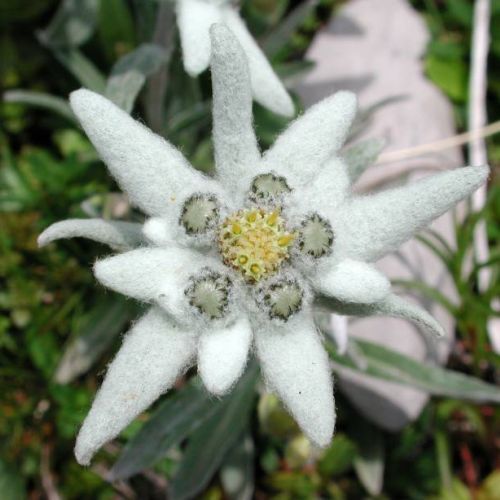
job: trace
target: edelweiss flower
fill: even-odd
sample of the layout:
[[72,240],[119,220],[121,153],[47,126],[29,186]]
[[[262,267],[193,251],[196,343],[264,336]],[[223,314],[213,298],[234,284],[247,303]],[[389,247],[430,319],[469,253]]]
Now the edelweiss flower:
[[[151,304],[151,309],[134,325],[113,362],[79,434],[75,451],[79,463],[87,464],[96,450],[116,435],[174,383],[176,379],[196,358],[200,375],[209,392],[219,395],[226,393],[243,373],[250,348],[254,349],[269,388],[277,393],[308,437],[322,447],[331,441],[335,420],[332,380],[329,361],[313,319],[313,299],[343,312],[347,310],[357,314],[385,314],[408,318],[440,336],[440,326],[424,311],[392,295],[389,281],[370,264],[395,248],[486,181],[488,168],[465,168],[436,175],[415,184],[364,197],[351,195],[350,186],[357,173],[349,171],[339,153],[355,114],[356,98],[349,92],[340,92],[316,105],[289,126],[270,149],[261,156],[252,126],[252,100],[247,58],[232,33],[223,25],[212,26],[213,132],[216,166],[215,179],[194,170],[179,151],[101,96],[82,89],[71,94],[71,106],[105,163],[133,203],[150,216],[142,230],[150,244],[97,262],[94,269],[97,279],[109,288]],[[95,238],[122,247],[130,247],[142,240],[134,227],[88,220],[100,230]],[[94,236],[84,222],[67,221],[49,228],[41,237],[41,244],[68,235]]]
[[294,105],[282,83],[276,75],[267,59],[248,30],[244,22],[239,15],[238,2],[233,0],[176,0],[177,22],[179,29],[184,66],[189,75],[196,76],[208,68],[210,62],[211,46],[209,31],[211,25],[218,23],[224,23],[231,30],[238,40],[247,56],[253,96],[258,103],[276,113],[286,116],[294,116]]

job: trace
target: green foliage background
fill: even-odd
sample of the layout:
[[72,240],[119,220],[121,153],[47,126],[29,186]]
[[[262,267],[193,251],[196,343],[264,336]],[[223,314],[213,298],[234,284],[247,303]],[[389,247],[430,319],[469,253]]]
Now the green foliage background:
[[[211,172],[210,115],[210,83],[207,73],[193,81],[182,70],[175,32],[168,33],[168,15],[158,39],[160,1],[147,0],[87,0],[68,17],[74,23],[69,33],[60,27],[69,20],[63,16],[51,22],[60,3],[55,0],[4,0],[0,6],[0,85],[6,93],[0,112],[0,445],[0,499],[44,498],[57,490],[63,498],[164,498],[168,483],[175,498],[244,498],[254,487],[258,498],[294,499],[323,498],[467,499],[492,500],[500,498],[500,480],[498,451],[499,409],[479,397],[484,385],[466,387],[472,380],[454,382],[446,370],[441,386],[431,379],[435,395],[418,420],[396,435],[373,428],[337,391],[338,432],[330,448],[318,455],[272,396],[259,396],[253,390],[256,374],[253,367],[240,383],[237,397],[214,403],[193,380],[180,382],[177,392],[163,399],[97,456],[96,465],[88,469],[78,466],[71,455],[75,435],[88,409],[107,364],[130,320],[138,314],[138,307],[97,287],[89,267],[106,249],[85,240],[65,241],[38,251],[35,238],[49,223],[66,218],[94,215],[139,220],[140,216],[125,205],[85,136],[81,133],[64,102],[69,92],[83,85],[106,91],[106,75],[121,76],[126,55],[148,41],[167,45],[153,67],[140,67],[149,76],[132,112],[179,146],[198,168]],[[491,246],[491,267],[498,275],[500,190],[493,180],[486,210],[469,217],[457,233],[458,250],[447,249],[436,235],[426,234],[421,240],[442,257],[454,277],[460,301],[451,307],[447,298],[434,293],[431,298],[442,302],[458,319],[457,343],[448,367],[491,384],[499,381],[499,360],[487,342],[486,321],[491,315],[490,298],[499,293],[498,283],[482,296],[476,290],[477,267],[464,276],[464,264],[477,220],[486,219]],[[472,14],[472,3],[466,0],[413,0],[413,4],[425,15],[433,36],[424,62],[428,76],[453,100],[458,128],[465,127]],[[283,78],[297,78],[311,66],[302,58],[313,36],[340,2],[325,0],[308,4],[284,0],[244,1],[243,13]],[[390,366],[411,384],[422,387],[426,380],[421,366],[409,375],[407,361],[359,344],[377,368],[377,376],[390,379]],[[489,120],[500,119],[500,30],[493,30],[489,69]],[[287,122],[256,106],[256,122],[261,144],[265,149]],[[500,163],[500,141],[488,140],[492,166]],[[493,0],[493,26],[500,24],[500,2]],[[332,356],[338,363],[350,363],[332,348]],[[427,293],[422,283],[400,283]],[[95,19],[82,5],[98,8]],[[177,408],[182,408],[184,419],[173,420]],[[381,471],[385,469],[383,489],[378,493]],[[240,471],[243,482],[235,481],[233,470]],[[166,88],[157,82],[162,70]]]

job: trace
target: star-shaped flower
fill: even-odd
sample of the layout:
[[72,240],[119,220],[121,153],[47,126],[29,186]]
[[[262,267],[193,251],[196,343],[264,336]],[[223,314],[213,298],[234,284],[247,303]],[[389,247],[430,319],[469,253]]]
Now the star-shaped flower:
[[294,116],[294,105],[284,86],[273,70],[270,64],[239,15],[238,2],[233,0],[176,0],[177,22],[179,29],[184,65],[187,72],[193,76],[197,76],[208,68],[212,49],[209,32],[210,26],[216,23],[223,23],[229,27],[240,43],[247,57],[249,68],[253,97],[258,103],[276,113],[286,116]]
[[[76,441],[77,461],[87,465],[94,453],[172,386],[177,377],[196,360],[201,378],[209,391],[220,396],[229,390],[244,370],[249,352],[253,347],[269,389],[277,393],[308,437],[319,446],[329,445],[334,430],[335,410],[329,361],[313,318],[313,306],[326,304],[337,311],[363,315],[384,314],[407,318],[439,336],[442,328],[426,312],[392,295],[389,281],[371,265],[477,188],[488,176],[488,167],[463,168],[431,176],[417,183],[368,196],[354,196],[349,189],[357,174],[349,170],[339,153],[355,114],[356,100],[352,93],[340,92],[314,106],[289,126],[270,149],[261,156],[252,125],[252,95],[247,59],[235,37],[225,26],[212,26],[213,132],[216,167],[214,179],[192,168],[180,152],[104,98],[84,89],[71,94],[71,106],[107,166],[132,202],[149,216],[142,230],[148,244],[97,262],[94,268],[97,279],[111,289],[151,304],[151,308],[132,328],[110,368]],[[97,228],[95,238],[125,249],[141,243],[137,228],[100,221],[65,221],[49,228],[40,238],[42,244],[64,236],[92,236],[89,223]]]

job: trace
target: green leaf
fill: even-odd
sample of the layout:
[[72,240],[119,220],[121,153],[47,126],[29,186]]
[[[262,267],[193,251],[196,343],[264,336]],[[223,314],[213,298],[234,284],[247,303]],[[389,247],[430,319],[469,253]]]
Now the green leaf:
[[39,32],[38,35],[45,45],[55,48],[61,48],[78,47],[87,41],[92,35],[95,30],[97,15],[98,0],[63,0],[47,28]]
[[384,443],[382,433],[374,426],[366,423],[354,437],[355,441],[357,445],[358,453],[355,457],[353,465],[358,478],[370,495],[378,495],[382,492],[384,469]]
[[220,402],[211,397],[202,386],[199,380],[195,380],[172,396],[167,398],[158,408],[148,421],[128,444],[120,457],[113,467],[110,474],[113,479],[125,479],[151,466],[164,457],[169,449],[183,440],[204,422],[221,406]]
[[365,341],[351,339],[360,350],[366,362],[366,370],[360,370],[353,361],[346,357],[338,355],[332,347],[327,346],[330,355],[334,362],[334,368],[340,366],[375,377],[418,388],[437,396],[445,396],[479,402],[500,402],[500,389],[473,377],[428,364],[418,362],[409,357],[373,343]]
[[430,54],[425,61],[425,66],[426,72],[430,79],[437,85],[452,99],[461,102],[466,99],[467,91],[467,80],[468,76],[467,67],[461,59],[454,59],[440,58]]
[[25,488],[21,476],[16,468],[12,467],[2,460],[0,458],[0,498],[7,500],[22,500],[26,498]]
[[336,434],[330,447],[325,452],[323,456],[318,463],[318,470],[323,476],[328,477],[335,475],[340,475],[344,473],[352,466],[356,453],[356,446],[348,437],[343,434]]
[[229,500],[250,500],[253,498],[254,486],[254,460],[255,446],[251,435],[247,430],[229,452],[222,466],[220,474],[222,486],[226,495]]
[[106,295],[98,304],[84,319],[77,335],[71,341],[62,356],[55,374],[55,381],[62,384],[68,383],[87,371],[100,357],[122,331],[126,325],[135,315],[138,309],[123,297],[116,295]]
[[122,55],[129,51],[135,46],[136,38],[133,19],[127,0],[101,0],[99,4],[98,15],[99,22],[98,31],[104,49],[109,60],[114,61],[117,57]]
[[4,99],[6,102],[10,102],[29,105],[46,109],[56,113],[62,116],[72,122],[77,123],[74,115],[67,101],[61,98],[40,92],[26,90],[9,90],[4,93]]
[[363,109],[359,109],[354,120],[354,122],[350,130],[349,138],[351,140],[363,132],[368,126],[372,118],[377,111],[389,105],[397,103],[408,99],[408,95],[403,94],[389,97],[380,100]]
[[104,93],[106,83],[103,75],[96,67],[82,52],[77,49],[57,49],[53,51],[55,56],[60,62],[78,81],[81,85],[89,89],[98,93]]
[[189,441],[178,470],[171,483],[171,491],[172,499],[179,500],[194,498],[209,482],[213,475],[221,465],[227,453],[248,426],[254,398],[254,387],[257,376],[257,367],[254,360],[247,368],[246,372],[229,396],[223,399],[214,414],[195,431]]
[[291,36],[299,29],[304,22],[305,18],[315,9],[319,2],[318,0],[308,0],[298,5],[287,17],[283,19],[275,29],[268,34],[262,43],[262,48],[267,55],[272,56],[282,49],[290,40]]
[[166,52],[159,46],[151,44],[143,44],[135,50],[121,58],[115,65],[108,80],[106,88],[105,95],[116,104],[129,113],[132,109],[135,101],[147,78],[160,69],[160,67],[166,63],[168,59]]
[[284,83],[286,87],[294,87],[304,78],[310,73],[315,66],[314,62],[306,60],[294,61],[276,64],[274,68],[277,74]]

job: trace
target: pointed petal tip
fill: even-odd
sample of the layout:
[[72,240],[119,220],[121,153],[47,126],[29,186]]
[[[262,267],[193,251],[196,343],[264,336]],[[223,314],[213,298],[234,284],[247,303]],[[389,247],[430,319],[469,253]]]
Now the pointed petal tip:
[[225,39],[228,38],[236,39],[229,28],[222,23],[214,23],[210,28],[210,36],[213,43],[219,43]]
[[290,96],[287,92],[284,92],[280,99],[275,102],[273,107],[274,109],[270,108],[273,112],[286,118],[292,118],[295,116],[296,112],[295,104]]
[[105,286],[109,286],[109,278],[108,280],[110,274],[114,274],[115,270],[114,262],[111,256],[110,257],[99,260],[96,261],[93,266],[93,271],[94,275],[99,282]]
[[208,68],[208,65],[204,65],[192,64],[189,62],[184,58],[183,63],[184,68],[186,72],[190,77],[195,78],[199,76],[202,73]]
[[356,115],[358,104],[358,100],[356,94],[350,91],[345,90],[341,90],[332,95],[332,99],[336,104],[338,108],[338,113],[345,115],[346,119],[352,121]]
[[85,88],[80,88],[70,93],[69,98],[70,105],[74,112],[76,112],[88,103],[90,99],[97,97],[102,97],[101,95],[94,92]]
[[47,228],[38,236],[37,240],[37,244],[39,248],[42,248],[46,246],[52,241],[50,237],[49,228]]
[[313,444],[319,448],[323,449],[328,447],[331,445],[334,433],[334,426],[326,426],[323,428],[318,424],[318,428],[313,431],[309,433],[309,438]]
[[87,451],[80,448],[84,448],[77,442],[77,443],[74,450],[74,454],[77,462],[82,466],[89,466],[93,455],[93,453]]
[[84,422],[78,433],[74,449],[74,455],[77,462],[82,466],[89,466],[93,457],[101,445],[92,444],[91,436],[88,435],[87,428]]

